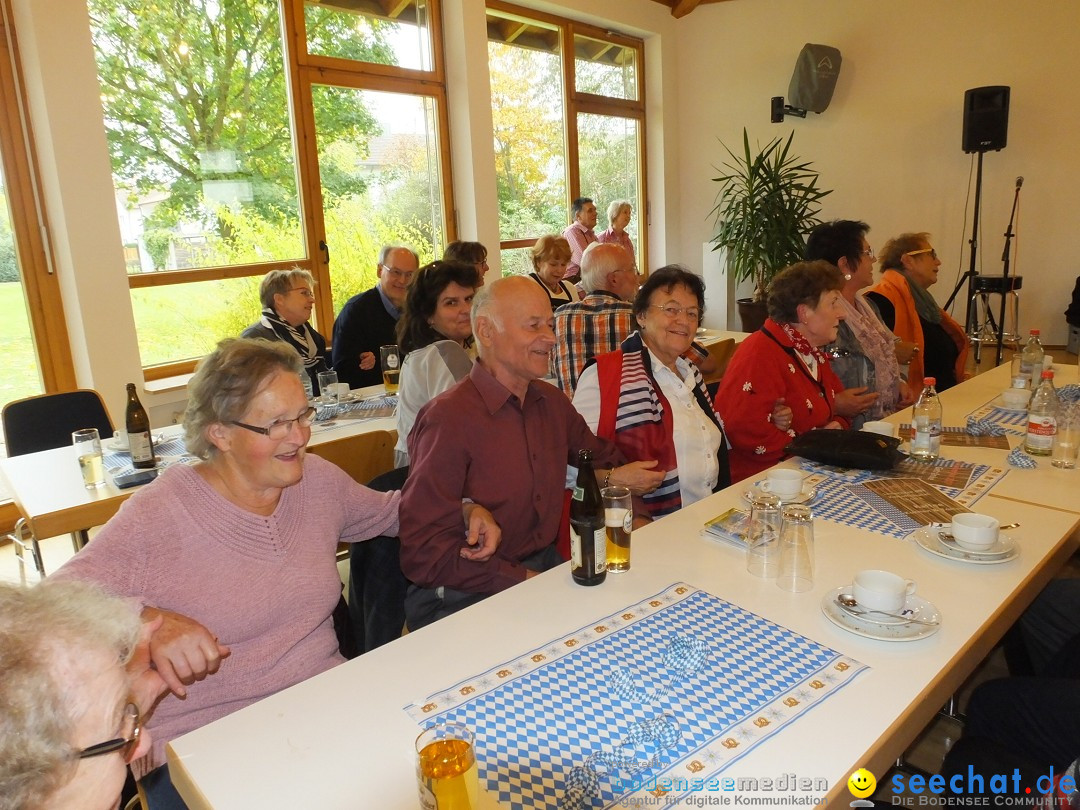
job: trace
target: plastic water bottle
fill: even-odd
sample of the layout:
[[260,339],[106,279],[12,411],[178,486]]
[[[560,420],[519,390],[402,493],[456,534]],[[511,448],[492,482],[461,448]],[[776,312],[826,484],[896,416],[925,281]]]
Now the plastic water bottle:
[[943,410],[935,388],[936,378],[926,377],[923,381],[924,387],[913,408],[912,424],[914,431],[909,454],[918,460],[933,460],[939,457],[940,450]]
[[1040,329],[1031,329],[1029,337],[1022,351],[1020,373],[1029,380],[1028,387],[1034,390],[1040,383],[1040,377],[1043,367],[1043,358],[1045,353],[1040,338]]
[[1050,456],[1057,429],[1057,417],[1059,405],[1059,399],[1053,384],[1054,370],[1047,369],[1041,372],[1041,383],[1033,395],[1029,408],[1028,425],[1024,448],[1029,455]]

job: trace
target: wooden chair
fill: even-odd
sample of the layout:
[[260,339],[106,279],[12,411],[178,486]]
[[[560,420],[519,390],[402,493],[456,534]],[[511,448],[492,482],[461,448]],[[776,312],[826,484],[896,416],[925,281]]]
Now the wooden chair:
[[734,338],[728,338],[715,342],[707,347],[710,358],[715,362],[717,368],[704,378],[707,385],[716,383],[720,381],[736,348],[736,342]]
[[309,447],[309,451],[333,463],[341,468],[359,483],[364,484],[394,468],[394,449],[397,439],[397,432],[382,430],[351,436]]

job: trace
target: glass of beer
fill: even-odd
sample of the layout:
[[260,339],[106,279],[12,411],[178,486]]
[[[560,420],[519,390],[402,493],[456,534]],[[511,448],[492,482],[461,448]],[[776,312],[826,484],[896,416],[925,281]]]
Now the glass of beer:
[[602,488],[601,492],[605,513],[607,568],[608,572],[623,572],[630,569],[631,537],[633,512],[630,489],[615,486]]
[[103,457],[99,434],[95,427],[73,431],[72,438],[85,487],[89,489],[93,489],[105,485],[105,479]]
[[419,734],[416,740],[418,790],[420,798],[420,806],[426,810],[474,810],[478,805],[479,784],[473,734],[467,726],[459,723],[439,722]]
[[388,394],[396,394],[398,390],[401,361],[399,347],[395,345],[380,346],[380,361],[385,389]]

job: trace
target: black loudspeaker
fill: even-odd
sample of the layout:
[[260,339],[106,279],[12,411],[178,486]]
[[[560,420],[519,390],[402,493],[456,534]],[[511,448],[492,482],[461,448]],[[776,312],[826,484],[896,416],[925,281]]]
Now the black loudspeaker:
[[830,46],[806,43],[799,55],[789,84],[787,101],[793,107],[818,113],[823,112],[829,105],[835,88],[842,61],[840,51]]
[[1010,97],[1010,86],[987,86],[966,90],[964,98],[963,133],[963,152],[970,153],[1002,150],[1007,145],[1008,118]]

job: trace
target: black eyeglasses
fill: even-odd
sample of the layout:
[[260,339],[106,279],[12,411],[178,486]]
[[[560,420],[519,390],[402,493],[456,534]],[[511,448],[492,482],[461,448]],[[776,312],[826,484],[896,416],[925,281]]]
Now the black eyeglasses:
[[118,751],[122,751],[125,762],[130,762],[137,748],[142,729],[141,720],[137,706],[130,702],[125,705],[121,728],[121,737],[90,746],[78,752],[78,758],[82,759],[94,757]]
[[279,420],[266,427],[255,426],[238,421],[232,420],[231,424],[268,437],[273,440],[281,440],[287,437],[291,431],[293,423],[297,423],[302,428],[311,427],[317,409],[309,406],[301,415],[293,419]]

